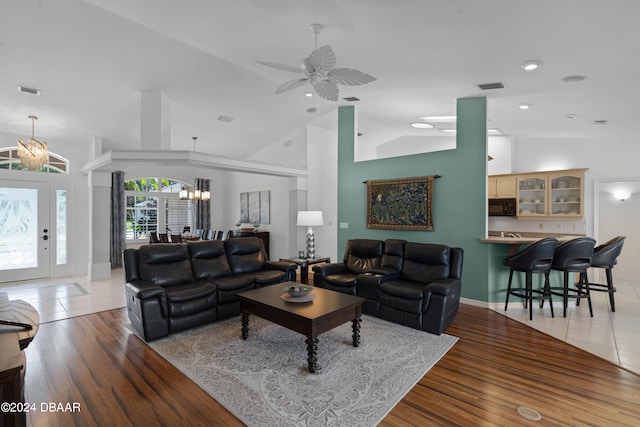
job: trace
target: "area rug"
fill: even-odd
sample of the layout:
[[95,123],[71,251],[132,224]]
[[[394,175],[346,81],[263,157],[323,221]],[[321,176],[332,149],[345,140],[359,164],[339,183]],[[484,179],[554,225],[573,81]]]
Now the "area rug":
[[242,341],[239,317],[215,323],[180,333],[149,343],[152,348],[196,383],[243,422],[250,426],[375,426],[454,344],[458,338],[444,334],[438,336],[367,316],[363,316],[360,347],[352,347],[350,322],[319,336],[318,363],[322,368],[321,373],[312,374],[307,370],[305,336],[251,315],[248,340]]

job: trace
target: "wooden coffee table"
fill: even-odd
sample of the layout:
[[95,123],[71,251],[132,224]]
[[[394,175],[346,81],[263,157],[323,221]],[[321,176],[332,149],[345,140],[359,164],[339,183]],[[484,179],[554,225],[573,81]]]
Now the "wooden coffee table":
[[364,298],[354,296],[321,288],[314,288],[312,292],[315,296],[315,300],[308,302],[285,302],[281,297],[284,287],[297,284],[293,282],[285,282],[257,289],[236,294],[241,302],[242,339],[247,339],[249,330],[249,315],[253,314],[306,336],[308,369],[310,373],[320,372],[321,368],[317,363],[317,348],[319,335],[345,323],[351,320],[353,333],[352,338],[354,347],[358,347],[360,342],[360,323]]

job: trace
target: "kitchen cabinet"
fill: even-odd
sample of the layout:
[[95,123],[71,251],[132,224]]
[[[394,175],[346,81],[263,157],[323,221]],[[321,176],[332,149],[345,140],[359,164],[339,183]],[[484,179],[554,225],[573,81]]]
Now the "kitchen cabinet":
[[517,194],[516,179],[516,175],[496,175],[488,177],[488,198],[515,198]]
[[517,216],[521,218],[535,218],[544,217],[558,219],[569,219],[582,218],[584,214],[584,175],[585,169],[573,169],[575,170],[555,171],[517,175]]

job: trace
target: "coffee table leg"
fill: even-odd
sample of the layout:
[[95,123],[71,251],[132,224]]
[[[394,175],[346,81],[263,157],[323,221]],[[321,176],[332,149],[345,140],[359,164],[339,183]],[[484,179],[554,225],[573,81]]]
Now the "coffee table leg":
[[249,313],[242,313],[241,323],[242,325],[241,332],[242,330],[242,339],[245,340],[248,338],[248,334],[249,328],[248,329],[249,321]]
[[308,355],[308,368],[310,373],[314,373],[318,370],[317,361],[317,349],[318,339],[316,338],[313,339],[308,336],[306,340]]
[[360,328],[361,318],[357,318],[352,321],[352,325],[353,335],[352,337],[353,341],[353,345],[354,347],[358,347],[360,343]]

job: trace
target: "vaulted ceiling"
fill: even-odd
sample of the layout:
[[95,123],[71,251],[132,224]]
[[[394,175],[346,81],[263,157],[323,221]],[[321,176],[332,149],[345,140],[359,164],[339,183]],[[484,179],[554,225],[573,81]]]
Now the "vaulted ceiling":
[[[95,135],[103,138],[105,149],[137,148],[140,137],[140,92],[160,88],[171,103],[172,150],[193,150],[192,136],[198,136],[198,150],[234,158],[244,158],[270,144],[285,142],[293,130],[342,105],[358,105],[361,133],[387,132],[399,135],[444,135],[440,129],[416,130],[408,126],[420,116],[454,114],[457,97],[488,96],[490,126],[515,137],[636,138],[640,130],[637,102],[640,97],[640,86],[636,81],[640,64],[639,2],[635,0],[547,0],[525,1],[501,0],[180,0],[20,0],[0,3],[0,131],[29,136],[29,115],[37,115],[36,136],[51,142],[62,141],[88,145]],[[309,25],[318,21],[326,27],[318,36],[318,45],[331,44],[341,67],[356,68],[378,78],[365,86],[340,86],[339,102],[303,96],[309,85],[277,96],[274,89],[297,75],[257,64],[261,60],[296,65],[314,49],[314,37]],[[525,72],[520,65],[530,58],[544,62],[537,71]],[[504,82],[505,89],[481,90],[477,84]],[[17,92],[19,85],[42,90],[39,96]],[[575,75],[586,76],[584,81],[567,83],[561,79]],[[532,104],[528,111],[518,109],[520,103]],[[594,125],[594,120],[607,120],[607,125]],[[233,118],[230,122],[218,120],[221,115]],[[344,97],[358,97],[359,101],[344,101]]]

